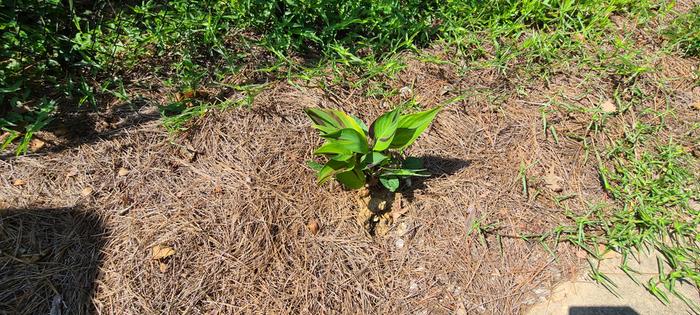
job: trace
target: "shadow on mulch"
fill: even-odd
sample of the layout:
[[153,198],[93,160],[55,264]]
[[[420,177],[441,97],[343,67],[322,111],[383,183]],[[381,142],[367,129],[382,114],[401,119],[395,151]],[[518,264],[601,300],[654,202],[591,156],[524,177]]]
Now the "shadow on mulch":
[[[51,123],[40,133],[34,136],[48,144],[48,146],[34,153],[41,155],[60,152],[87,144],[92,144],[101,140],[108,140],[124,134],[125,130],[130,130],[147,123],[162,118],[158,112],[144,114],[139,112],[150,104],[144,99],[136,99],[108,109],[97,109],[91,108],[77,109],[61,109]],[[0,155],[0,160],[6,160],[16,157],[15,151],[10,151]],[[49,138],[44,136],[50,134]]]
[[433,178],[437,177],[453,175],[464,168],[468,167],[471,163],[471,161],[462,159],[452,158],[447,158],[439,156],[431,155],[420,157],[424,164],[424,166],[431,175],[431,176],[427,178]]
[[426,177],[415,177],[411,178],[412,182],[411,186],[406,188],[402,193],[411,202],[414,198],[414,192],[427,188],[425,182],[433,179],[453,175],[463,169],[469,167],[471,160],[467,160],[455,158],[447,158],[435,155],[426,155],[417,157],[422,160],[426,169],[430,176]]
[[71,208],[44,208],[0,209],[0,278],[0,314],[95,314],[95,309],[92,302],[98,268],[102,260],[102,249],[105,243],[104,235],[106,231],[104,223],[98,216],[77,207]]

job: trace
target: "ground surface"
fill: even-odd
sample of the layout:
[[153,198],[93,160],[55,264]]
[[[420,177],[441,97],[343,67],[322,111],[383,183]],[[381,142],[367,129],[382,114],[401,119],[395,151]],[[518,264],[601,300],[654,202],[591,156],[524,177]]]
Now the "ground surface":
[[[535,305],[525,313],[529,315],[549,314],[610,315],[659,314],[671,315],[676,314],[694,314],[690,308],[679,299],[673,299],[671,304],[667,306],[650,294],[642,287],[637,284],[618,268],[620,256],[613,256],[603,262],[600,268],[616,283],[615,294],[593,281],[586,274],[571,281],[567,281],[554,287],[551,292],[542,291],[543,301]],[[634,268],[647,276],[642,276],[642,280],[646,281],[652,275],[658,273],[656,256],[644,255],[639,261],[635,261]],[[697,289],[687,283],[680,286],[680,291],[689,296],[693,297],[697,296]]]
[[[514,140],[531,136],[532,129],[517,122],[524,116],[482,112],[481,105],[446,110],[413,153],[424,158],[434,177],[425,181],[411,196],[409,213],[396,223],[409,225],[401,235],[394,233],[385,238],[370,238],[356,220],[352,194],[332,186],[319,189],[303,166],[317,140],[300,109],[328,101],[315,90],[299,91],[282,86],[260,97],[260,106],[210,115],[173,146],[165,133],[147,125],[110,140],[40,157],[27,156],[6,165],[3,173],[14,177],[51,179],[46,181],[30,180],[2,197],[10,204],[39,203],[53,208],[84,204],[85,210],[105,214],[107,229],[101,272],[95,296],[106,307],[131,306],[135,313],[232,311],[295,312],[422,310],[449,312],[461,303],[469,310],[506,309],[508,313],[517,312],[530,297],[532,288],[563,277],[572,263],[556,265],[540,245],[509,239],[480,242],[478,235],[470,235],[471,221],[500,216],[513,224],[536,231],[545,230],[556,213],[536,220],[529,214],[549,206],[524,198],[517,182],[518,162],[531,145]],[[164,243],[176,249],[163,273],[151,258],[152,246]],[[318,235],[307,232],[306,224],[311,219],[321,222]],[[563,154],[543,153],[561,159],[571,159]],[[120,167],[130,170],[127,175],[119,176]],[[484,129],[484,124],[501,127]],[[454,135],[471,135],[468,140]]]
[[[649,138],[665,143],[669,138],[692,153],[697,149],[700,91],[697,81],[698,59],[665,52],[660,35],[629,28],[629,21],[619,17],[616,30],[635,38],[648,69],[631,80],[609,69],[592,68],[586,60],[575,60],[550,69],[551,76],[541,79],[497,68],[459,67],[455,64],[426,61],[425,55],[403,54],[406,66],[397,76],[380,81],[382,89],[406,92],[373,97],[372,86],[354,87],[347,82],[324,84],[280,81],[269,83],[246,109],[214,110],[193,121],[188,131],[173,136],[158,123],[156,107],[148,104],[131,111],[116,105],[109,114],[86,115],[96,127],[88,138],[71,125],[41,135],[46,141],[30,154],[16,158],[8,151],[0,162],[0,265],[0,287],[12,289],[0,292],[0,313],[44,313],[61,308],[70,313],[138,314],[319,313],[516,314],[525,312],[551,292],[562,281],[578,278],[586,267],[587,253],[567,242],[525,240],[519,236],[545,234],[560,226],[571,224],[571,214],[585,214],[593,202],[614,202],[602,187],[595,153],[627,135],[639,123],[664,126]],[[408,98],[425,107],[447,105],[409,153],[422,158],[432,176],[402,191],[405,214],[398,216],[386,235],[371,236],[356,219],[355,193],[342,190],[336,183],[318,188],[312,171],[304,166],[319,141],[302,109],[315,106],[336,107],[369,120]],[[450,60],[450,50],[432,46],[424,51],[440,60]],[[631,304],[641,315],[652,312],[641,304]],[[690,297],[698,299],[697,288],[691,288]],[[607,47],[610,56],[616,56],[615,47]],[[580,300],[567,300],[566,305],[578,305]],[[606,131],[594,134],[591,125]],[[319,229],[308,229],[312,221]]]

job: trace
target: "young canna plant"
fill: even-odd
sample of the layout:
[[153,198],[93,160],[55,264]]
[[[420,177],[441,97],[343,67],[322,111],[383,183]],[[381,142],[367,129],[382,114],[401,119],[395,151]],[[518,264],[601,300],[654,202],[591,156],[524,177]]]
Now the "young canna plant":
[[313,153],[327,157],[325,164],[309,161],[308,166],[317,171],[318,183],[323,184],[333,177],[348,189],[357,189],[366,186],[372,187],[379,184],[394,192],[399,188],[401,179],[413,176],[428,176],[421,160],[414,157],[405,157],[404,152],[427,128],[439,112],[441,106],[417,113],[402,115],[399,107],[380,116],[368,127],[358,118],[335,109],[312,108],[304,110],[313,122],[313,126],[326,141]]

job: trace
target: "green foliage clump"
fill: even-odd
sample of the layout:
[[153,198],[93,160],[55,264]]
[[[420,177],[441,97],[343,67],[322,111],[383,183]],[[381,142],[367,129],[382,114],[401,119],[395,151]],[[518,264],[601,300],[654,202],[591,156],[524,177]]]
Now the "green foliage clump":
[[67,79],[65,69],[80,62],[82,56],[74,51],[71,39],[71,30],[75,28],[73,12],[74,8],[59,1],[16,0],[0,2],[0,87],[0,134],[6,133],[0,148],[4,148],[15,139],[24,135],[18,151],[25,151],[32,134],[45,126],[50,120],[56,105],[54,98],[58,95],[72,95],[62,83]]
[[[545,1],[533,0],[507,0],[461,1],[443,1],[440,17],[444,20],[438,35],[462,54],[475,59],[483,57],[490,52],[492,65],[502,67],[517,59],[524,59],[528,64],[545,65],[582,54],[582,45],[587,41],[595,42],[608,32],[612,23],[611,16],[615,14],[628,14],[643,20],[648,16],[665,10],[667,6],[664,1],[636,0],[584,0],[580,1],[568,0]],[[487,42],[492,46],[487,52],[484,47]]]
[[[48,124],[56,107],[71,111],[84,104],[99,106],[100,94],[115,94],[110,89],[129,90],[129,75],[147,69],[158,81],[183,93],[190,93],[202,87],[224,82],[241,69],[252,65],[256,73],[291,75],[295,71],[302,71],[331,64],[361,70],[365,76],[376,76],[397,71],[396,63],[390,57],[400,50],[424,47],[437,40],[446,47],[453,47],[471,59],[483,59],[492,66],[504,69],[516,59],[526,60],[525,64],[546,64],[580,52],[580,42],[571,38],[576,33],[584,38],[594,38],[605,31],[611,23],[611,14],[624,14],[643,17],[665,8],[666,2],[622,0],[546,1],[521,0],[447,1],[427,0],[261,0],[201,1],[189,0],[125,2],[106,1],[9,0],[0,2],[0,129],[11,134],[6,144],[24,135],[24,144],[39,127]],[[174,101],[162,107],[162,114],[186,119],[204,112],[206,104],[186,104]],[[692,43],[692,37],[685,36],[681,43]],[[683,44],[691,54],[695,46]],[[692,22],[687,29],[693,31]]]
[[317,0],[275,1],[256,0],[241,3],[242,14],[252,27],[265,35],[265,45],[281,52],[310,52],[316,54],[333,53],[333,46],[340,46],[349,49],[353,54],[361,49],[370,49],[374,52],[381,53],[421,44],[427,43],[436,29],[439,0],[407,0],[400,1],[392,0]]
[[319,185],[334,177],[348,189],[356,189],[380,183],[390,191],[396,191],[399,187],[401,178],[413,176],[427,176],[421,160],[413,157],[404,157],[404,150],[412,144],[430,124],[442,107],[437,107],[432,109],[402,116],[400,108],[387,112],[376,119],[369,128],[358,118],[338,110],[330,109],[307,108],[306,112],[313,122],[313,126],[325,140],[324,144],[316,150],[313,154],[326,156],[328,159],[325,165],[313,162],[308,165],[318,172]]

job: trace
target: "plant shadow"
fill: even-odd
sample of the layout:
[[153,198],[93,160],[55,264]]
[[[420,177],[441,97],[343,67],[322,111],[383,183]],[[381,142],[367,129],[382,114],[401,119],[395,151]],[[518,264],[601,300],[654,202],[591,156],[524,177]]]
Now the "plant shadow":
[[92,302],[95,289],[95,281],[102,258],[102,249],[105,243],[106,228],[103,221],[95,214],[78,207],[70,208],[40,208],[0,209],[0,289],[0,314],[94,314],[96,310]]
[[435,155],[427,155],[418,157],[418,158],[422,160],[426,169],[430,176],[426,177],[412,177],[410,186],[405,184],[401,192],[408,201],[413,201],[415,198],[415,191],[419,191],[426,188],[426,182],[436,178],[450,176],[469,166],[472,161],[463,159],[451,158],[447,158]]

